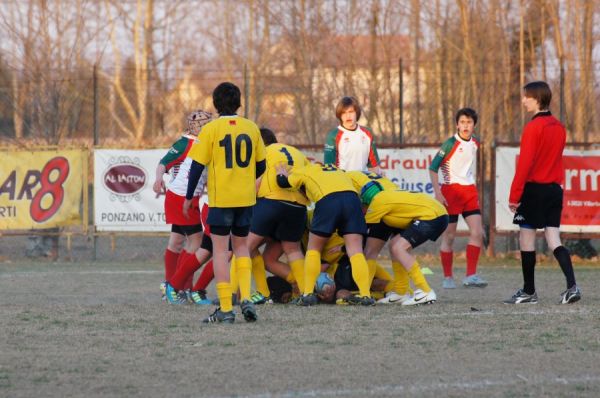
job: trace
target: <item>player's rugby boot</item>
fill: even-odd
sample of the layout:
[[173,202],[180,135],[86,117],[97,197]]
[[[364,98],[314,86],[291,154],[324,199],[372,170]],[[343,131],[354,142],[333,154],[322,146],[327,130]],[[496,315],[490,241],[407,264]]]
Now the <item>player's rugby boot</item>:
[[297,300],[297,305],[302,306],[310,306],[315,305],[318,303],[318,299],[316,295],[314,293],[310,293],[310,294],[300,296],[298,302]]
[[235,320],[235,315],[233,311],[225,312],[221,311],[220,306],[210,315],[206,318],[202,320],[202,323],[220,323],[233,324]]
[[161,282],[160,287],[161,295],[161,299],[162,301],[166,301],[167,300],[166,295],[166,281],[162,281],[164,282]]
[[187,297],[185,293],[186,292],[177,292],[167,281],[166,285],[165,294],[168,302],[172,304],[183,304],[187,303]]
[[250,299],[253,303],[257,305],[268,304],[273,304],[273,300],[269,297],[265,297],[264,295],[259,292],[256,292],[252,294]]
[[240,305],[241,311],[244,318],[247,322],[255,322],[258,318],[255,307],[254,303],[251,302],[253,301],[247,300],[243,300]]
[[581,292],[577,285],[575,285],[570,288],[564,291],[561,295],[561,299],[559,303],[560,304],[569,304],[574,303],[580,300],[581,298]]
[[413,295],[410,299],[406,300],[401,304],[404,306],[415,305],[432,304],[437,301],[437,297],[435,291],[431,290],[427,293],[426,293],[420,289],[416,289]]
[[376,302],[372,297],[366,296],[361,296],[353,295],[349,297],[348,298],[348,304],[353,305],[374,306]]
[[463,279],[463,286],[466,287],[471,287],[484,288],[488,285],[487,281],[476,274],[473,274]]
[[456,289],[456,284],[453,278],[451,277],[445,277],[442,282],[442,287],[445,289]]
[[212,300],[208,299],[205,290],[200,290],[196,291],[192,291],[190,296],[194,304],[201,305],[208,305],[212,303]]
[[411,297],[409,294],[404,295],[400,295],[393,291],[391,291],[386,293],[385,297],[382,298],[378,300],[377,301],[378,304],[400,304]]
[[537,304],[538,298],[536,291],[532,294],[528,294],[523,291],[523,289],[519,289],[512,297],[508,299],[503,301],[504,304]]

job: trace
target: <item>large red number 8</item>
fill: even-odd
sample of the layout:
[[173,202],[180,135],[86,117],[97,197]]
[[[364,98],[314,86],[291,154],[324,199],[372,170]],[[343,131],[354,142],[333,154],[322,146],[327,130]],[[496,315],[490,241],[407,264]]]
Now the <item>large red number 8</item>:
[[[40,177],[41,187],[35,195],[32,200],[30,208],[30,214],[33,220],[39,223],[46,221],[56,213],[62,204],[64,197],[64,190],[62,185],[67,178],[70,170],[68,160],[63,157],[57,157],[50,160],[44,167]],[[52,196],[52,201],[50,206],[46,209],[42,208],[42,198],[48,194]],[[58,177],[53,181],[49,181],[50,173],[55,170],[58,170]]]

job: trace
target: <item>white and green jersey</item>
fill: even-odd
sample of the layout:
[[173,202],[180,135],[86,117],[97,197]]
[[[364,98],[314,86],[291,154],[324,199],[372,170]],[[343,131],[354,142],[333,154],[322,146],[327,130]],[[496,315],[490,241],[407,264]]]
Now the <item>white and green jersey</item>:
[[[161,159],[160,163],[164,165],[166,170],[170,175],[170,179],[167,185],[167,189],[181,196],[185,196],[187,192],[187,184],[189,177],[189,172],[191,165],[191,159],[186,157],[193,144],[198,139],[194,135],[184,134],[173,144],[165,156]],[[206,182],[206,173],[203,174],[194,194],[194,196],[200,195],[204,189]]]
[[[171,181],[168,186],[168,190],[180,196],[186,196],[187,192],[188,183],[190,170],[192,162],[192,158],[188,157],[179,165],[179,171]],[[203,193],[207,180],[207,169],[205,168],[198,183],[194,192],[194,197],[199,196]]]
[[477,156],[477,151],[480,145],[479,141],[474,135],[468,140],[463,140],[457,132],[456,134],[444,142],[430,165],[429,169],[437,173],[441,168],[442,184],[450,184],[471,185],[475,185],[475,177],[473,171],[473,165]]
[[349,130],[340,125],[328,132],[324,149],[324,164],[332,164],[341,169],[347,171],[365,171],[369,168],[378,167],[379,159],[374,139],[373,134],[368,128],[358,125],[355,130]]

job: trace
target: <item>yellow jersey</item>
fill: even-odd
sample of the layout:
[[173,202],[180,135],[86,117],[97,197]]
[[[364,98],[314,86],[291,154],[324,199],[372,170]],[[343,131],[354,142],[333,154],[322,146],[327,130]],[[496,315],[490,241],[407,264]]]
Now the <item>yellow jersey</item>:
[[291,186],[296,189],[300,189],[303,187],[309,200],[316,203],[324,197],[332,193],[348,191],[357,192],[353,185],[352,180],[348,177],[344,171],[338,169],[332,165],[326,165],[310,164],[305,167],[292,170],[288,177],[288,181]]
[[360,192],[363,186],[372,181],[377,181],[381,186],[385,190],[398,190],[399,188],[396,184],[387,178],[373,172],[363,171],[349,171],[345,173],[350,177],[357,192]]
[[252,121],[236,115],[231,116],[223,116],[203,126],[197,142],[193,145],[188,156],[208,169],[208,175],[207,188],[210,206],[225,208],[253,206],[256,202],[256,163],[265,159],[265,147],[260,134],[259,128]]
[[398,191],[383,191],[378,193],[373,199],[367,210],[365,217],[367,224],[375,224],[383,221],[387,226],[403,229],[407,228],[414,220],[428,221],[448,214],[445,207],[439,202],[427,194],[404,191],[396,190]]
[[292,146],[278,143],[274,143],[266,147],[266,170],[262,177],[259,188],[258,197],[276,200],[281,200],[299,203],[303,205],[307,205],[308,201],[306,197],[296,189],[288,188],[281,188],[277,183],[277,166],[281,164],[287,165],[291,170],[304,167],[311,163],[302,152]]

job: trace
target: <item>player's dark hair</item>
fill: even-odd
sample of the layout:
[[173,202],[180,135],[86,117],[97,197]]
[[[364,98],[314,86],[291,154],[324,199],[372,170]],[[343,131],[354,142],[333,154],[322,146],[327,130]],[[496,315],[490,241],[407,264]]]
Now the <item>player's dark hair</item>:
[[355,97],[349,96],[344,96],[338,103],[336,107],[336,115],[337,119],[341,121],[341,116],[344,110],[350,107],[353,107],[356,113],[357,117],[357,121],[360,119],[362,111],[358,101]]
[[458,122],[461,116],[464,116],[472,119],[475,125],[477,124],[478,118],[477,112],[474,109],[466,107],[460,109],[456,112],[455,119],[456,124],[458,124]]
[[536,99],[538,103],[541,110],[546,110],[549,108],[552,97],[552,93],[550,87],[546,82],[542,81],[535,81],[527,84],[523,87],[525,97]]
[[241,93],[239,88],[231,82],[223,82],[216,87],[213,92],[213,104],[217,111],[221,115],[234,115],[241,105]]
[[260,131],[262,139],[266,147],[267,146],[278,142],[276,136],[274,132],[268,128],[262,127],[264,128],[260,128]]

